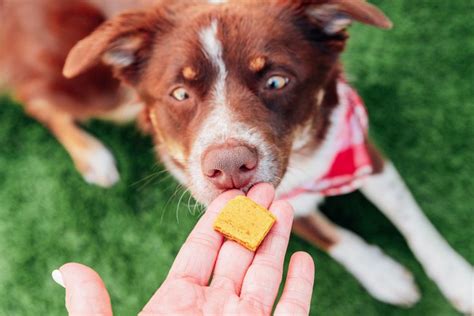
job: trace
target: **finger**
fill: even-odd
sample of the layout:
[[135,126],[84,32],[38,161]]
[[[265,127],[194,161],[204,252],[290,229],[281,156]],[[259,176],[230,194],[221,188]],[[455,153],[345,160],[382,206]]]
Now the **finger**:
[[62,282],[66,289],[66,307],[70,316],[96,315],[107,316],[113,315],[109,296],[105,286],[99,275],[93,270],[86,266],[75,263],[69,263],[62,266],[60,269],[53,272],[53,277],[58,283],[58,277]]
[[265,208],[269,208],[274,199],[275,195],[275,191],[274,186],[268,183],[261,183],[252,187],[250,191],[246,195],[255,202],[261,205]]
[[188,237],[186,241],[180,250],[172,266],[168,276],[168,280],[179,278],[185,278],[199,285],[208,285],[209,280],[214,267],[216,258],[223,241],[222,235],[213,229],[213,224],[218,214],[228,201],[237,196],[244,193],[234,190],[222,194],[211,204]]
[[308,253],[302,252],[298,252],[293,255],[290,261],[289,268],[284,289],[279,302],[276,307],[274,315],[309,315],[311,299],[313,290],[315,269],[313,259]]
[[[211,286],[216,288],[227,289],[238,294],[240,294],[241,285],[246,272],[254,257],[254,252],[248,250],[232,240],[226,240],[223,245],[220,251],[216,262],[216,266],[212,277]],[[275,190],[271,184],[262,183],[255,186],[248,192],[247,196],[251,199],[265,208],[269,208],[274,198]]]
[[267,314],[271,313],[272,309],[282,277],[284,258],[288,244],[293,218],[293,210],[290,204],[285,201],[278,201],[273,203],[270,209],[277,217],[276,223],[258,250],[253,261],[246,274],[242,285],[241,298],[248,301],[258,306]]

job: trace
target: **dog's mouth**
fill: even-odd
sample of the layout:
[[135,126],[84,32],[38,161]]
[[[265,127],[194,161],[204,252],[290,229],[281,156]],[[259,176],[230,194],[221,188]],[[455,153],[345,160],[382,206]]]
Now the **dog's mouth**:
[[263,142],[257,144],[239,139],[232,138],[221,144],[209,146],[200,154],[198,159],[191,157],[188,168],[189,188],[197,200],[204,204],[208,204],[219,195],[226,191],[234,189],[242,191],[246,193],[254,186],[259,183],[266,182],[277,186],[281,179],[281,168],[276,157],[275,149]]
[[276,180],[272,181],[258,181],[252,182],[246,186],[241,188],[236,188],[222,189],[206,187],[202,189],[192,185],[190,186],[190,190],[196,200],[204,205],[208,205],[215,199],[220,195],[230,190],[237,190],[241,191],[246,194],[256,185],[260,183],[270,183],[277,187],[279,181]]

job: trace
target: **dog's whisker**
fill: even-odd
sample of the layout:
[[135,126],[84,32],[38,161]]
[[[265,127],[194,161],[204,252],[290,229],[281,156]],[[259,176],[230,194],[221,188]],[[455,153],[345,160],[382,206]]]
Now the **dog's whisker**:
[[188,211],[191,215],[193,215],[191,210],[191,206],[190,204],[191,202],[192,196],[190,193],[188,199],[187,203],[187,207]]
[[175,211],[175,218],[177,223],[179,224],[179,210],[183,197],[186,193],[187,192],[187,188],[182,186],[178,192],[176,196],[177,197],[177,201]]
[[199,211],[198,215],[198,219],[202,217],[205,212],[206,209],[204,205],[202,205],[200,210],[197,211]]
[[[144,183],[136,190],[141,191],[144,189],[149,185],[153,183],[159,176],[158,175],[154,177],[149,179],[149,180]],[[155,182],[156,185],[159,185],[164,181],[170,178],[171,176],[172,175],[168,174],[163,177],[159,178],[158,181]]]
[[193,217],[195,215],[197,204],[198,206],[198,202],[195,202],[193,206],[192,213]]
[[176,209],[176,219],[178,224],[180,223],[179,220],[179,208],[182,200],[185,195],[188,191],[188,189],[185,189],[183,193],[181,195],[178,201],[178,203]]
[[142,185],[136,190],[141,190],[152,181],[160,176],[165,173],[167,173],[167,170],[165,169],[163,170],[158,171],[160,172],[155,172],[148,175],[132,184],[130,187],[135,187],[139,185]]
[[193,214],[191,215],[195,216],[196,212],[199,213],[201,212],[203,207],[205,206],[203,205],[197,201],[195,201],[193,208]]
[[174,198],[177,194],[178,194],[179,190],[183,188],[181,184],[177,184],[175,187],[173,194],[169,197],[164,207],[163,207],[160,224],[162,223],[164,216],[168,209],[169,204]]
[[156,176],[156,173],[152,173],[150,174],[149,174],[138,180],[130,185],[131,188],[132,186],[132,188],[140,184],[145,181],[147,181],[147,180]]

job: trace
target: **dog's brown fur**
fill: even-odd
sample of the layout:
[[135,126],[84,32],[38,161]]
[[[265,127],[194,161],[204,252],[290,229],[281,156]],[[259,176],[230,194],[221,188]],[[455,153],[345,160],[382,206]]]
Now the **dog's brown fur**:
[[[382,27],[388,27],[389,23],[381,13],[373,7],[358,1],[236,1],[223,8],[213,6],[203,1],[116,1],[111,5],[98,0],[85,1],[38,0],[21,3],[10,1],[2,2],[3,21],[0,36],[0,62],[3,72],[8,74],[15,97],[25,104],[26,112],[48,127],[69,152],[80,172],[86,174],[91,167],[87,157],[100,143],[77,126],[75,122],[94,117],[104,116],[120,107],[128,98],[128,87],[133,87],[146,107],[142,128],[153,134],[161,154],[169,156],[173,166],[185,172],[192,145],[203,121],[213,108],[209,102],[211,86],[217,76],[216,69],[205,56],[195,34],[216,18],[220,21],[219,38],[224,39],[226,64],[233,65],[229,72],[229,101],[236,119],[259,128],[267,143],[271,144],[279,169],[273,180],[276,185],[284,175],[295,134],[299,129],[309,125],[314,136],[300,151],[309,153],[315,150],[324,138],[329,125],[329,117],[338,102],[336,87],[341,71],[338,59],[345,46],[347,35],[343,29],[329,34],[322,29],[331,21],[316,20],[307,15],[307,7],[329,4],[353,19]],[[334,242],[323,221],[313,218],[302,225],[302,235],[326,248]],[[269,93],[261,89],[262,81],[269,73],[283,73],[292,78],[290,87],[281,93]],[[168,96],[173,82],[189,86],[194,98],[179,104]],[[124,66],[118,64],[114,54],[132,54],[133,64]],[[98,179],[99,184],[108,185],[107,179]],[[123,10],[132,8],[138,10],[119,14]],[[325,96],[318,100],[321,90]],[[101,65],[100,60],[112,67]]]
[[[249,151],[272,159],[259,159],[254,176],[246,189],[258,182],[271,182],[278,185],[286,173],[290,157],[314,157],[329,132],[331,114],[339,103],[337,83],[343,71],[339,59],[348,37],[346,29],[352,20],[383,28],[391,27],[391,23],[378,9],[362,0],[229,0],[217,5],[205,0],[0,0],[0,75],[5,76],[14,96],[24,104],[26,112],[49,128],[70,154],[77,168],[87,181],[108,187],[118,180],[113,158],[99,141],[78,127],[77,122],[96,117],[122,120],[143,108],[140,120],[142,129],[153,135],[160,156],[169,169],[202,202],[207,203],[222,192],[202,175],[200,161],[212,146],[235,144],[251,147]],[[366,139],[376,173],[381,172],[380,177],[369,177],[365,183],[365,194],[380,204],[380,208],[399,225],[410,244],[422,241],[412,248],[428,271],[438,271],[431,275],[459,310],[472,311],[472,305],[461,286],[473,269],[449,248],[426,219],[391,165],[387,165],[378,150]],[[313,244],[326,250],[349,269],[374,296],[389,303],[401,305],[413,304],[418,298],[417,291],[408,271],[357,237],[332,223],[319,214],[312,213],[295,221],[294,231]],[[224,111],[228,123],[239,129],[239,137],[253,140],[253,144],[244,144],[226,135],[208,145],[205,133],[223,136],[208,121],[218,126],[221,112],[215,110]],[[267,88],[266,83],[276,76],[286,79],[287,85],[277,90]],[[221,56],[214,57],[205,49],[206,40],[221,50]],[[178,102],[172,95],[176,88],[185,89],[188,98]],[[310,200],[303,200],[304,207],[313,212],[318,196],[310,195]],[[434,254],[424,250],[424,240],[435,240]],[[215,96],[219,80],[226,100],[217,102]],[[457,279],[453,283],[443,268],[452,266]],[[432,260],[437,251],[443,252],[447,264]],[[212,32],[209,39],[200,38],[205,30]],[[388,198],[381,201],[380,186]],[[393,212],[401,204],[405,213]],[[379,276],[391,285],[379,284]],[[372,267],[377,268],[379,275],[372,274]],[[359,253],[353,255],[353,244]]]
[[[2,23],[1,42],[0,59],[3,71],[9,74],[15,97],[25,104],[26,111],[48,127],[68,150],[80,171],[85,173],[89,167],[75,148],[85,147],[89,153],[98,145],[75,126],[74,121],[104,116],[122,105],[130,95],[123,85],[134,87],[150,111],[158,111],[155,128],[143,128],[153,131],[162,154],[171,154],[173,165],[185,171],[183,160],[188,158],[195,133],[212,107],[206,104],[210,87],[216,75],[215,70],[203,54],[195,32],[207,25],[214,16],[225,22],[220,31],[225,33],[226,63],[233,65],[229,99],[237,118],[254,126],[260,126],[267,141],[274,144],[274,153],[280,163],[275,178],[281,178],[286,168],[294,132],[303,124],[312,124],[316,138],[306,147],[313,150],[324,137],[332,107],[337,104],[335,81],[339,74],[338,58],[347,37],[343,31],[328,35],[321,31],[321,21],[312,21],[303,13],[306,6],[326,2],[268,1],[258,3],[237,1],[224,10],[201,1],[185,2],[144,0],[133,4],[127,0],[116,1],[113,6],[103,6],[108,2],[74,0],[66,2],[58,0],[39,0],[20,3],[9,1],[2,6],[5,18]],[[260,93],[261,80],[269,71],[279,71],[271,65],[285,65],[297,75],[298,87],[289,91],[284,95],[265,95]],[[346,13],[365,23],[386,26],[387,22],[379,12],[367,5],[342,5]],[[168,96],[170,82],[184,82],[192,87],[196,104],[175,104]],[[114,66],[107,54],[116,49],[132,52],[135,59],[132,65],[125,67]],[[250,65],[258,57],[266,58],[265,68],[255,73],[239,65]],[[195,69],[197,77],[190,80],[183,76],[176,78],[176,74],[187,67]],[[324,103],[314,107],[315,91],[325,90]],[[116,16],[118,12],[132,7],[142,10]],[[66,80],[62,75],[62,69],[70,50],[75,46],[65,65]],[[100,59],[112,66],[114,77],[109,69],[99,64]],[[95,30],[108,16],[113,18]],[[92,32],[91,36],[75,45]],[[247,22],[254,21],[259,27]]]

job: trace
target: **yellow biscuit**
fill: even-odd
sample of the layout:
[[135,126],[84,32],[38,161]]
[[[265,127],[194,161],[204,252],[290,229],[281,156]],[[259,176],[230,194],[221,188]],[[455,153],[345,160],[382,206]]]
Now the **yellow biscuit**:
[[277,218],[270,212],[250,199],[244,196],[238,196],[227,203],[219,215],[214,223],[214,229],[222,234],[227,238],[235,241],[252,251],[256,251],[259,246],[272,227]]

